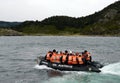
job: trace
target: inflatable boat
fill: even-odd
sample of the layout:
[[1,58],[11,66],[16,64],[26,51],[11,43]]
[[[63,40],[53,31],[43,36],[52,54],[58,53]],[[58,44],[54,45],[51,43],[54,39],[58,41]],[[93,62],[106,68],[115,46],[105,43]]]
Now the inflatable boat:
[[37,62],[39,65],[46,65],[46,66],[57,70],[66,71],[82,71],[95,72],[101,72],[100,68],[104,67],[103,66],[103,65],[96,61],[93,61],[86,65],[72,65],[57,63],[52,63],[48,61],[47,62],[43,56],[40,57],[38,57]]

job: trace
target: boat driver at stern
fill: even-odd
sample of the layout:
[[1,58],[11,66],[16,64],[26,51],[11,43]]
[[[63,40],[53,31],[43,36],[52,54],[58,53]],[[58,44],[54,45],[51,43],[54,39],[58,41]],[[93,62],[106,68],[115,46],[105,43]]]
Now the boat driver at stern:
[[86,49],[82,54],[83,58],[85,59],[85,63],[86,65],[91,63],[92,59],[91,55],[90,54]]

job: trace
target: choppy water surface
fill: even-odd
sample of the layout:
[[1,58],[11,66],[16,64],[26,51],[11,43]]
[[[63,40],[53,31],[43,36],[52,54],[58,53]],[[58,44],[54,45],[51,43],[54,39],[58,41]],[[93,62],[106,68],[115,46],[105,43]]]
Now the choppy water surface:
[[[0,83],[119,83],[120,81],[120,37],[81,37],[53,36],[20,36],[16,37],[10,36],[12,37],[7,37],[1,36],[0,39]],[[36,63],[35,59],[39,56],[41,55],[44,56],[48,50],[52,50],[55,49],[60,51],[69,50],[82,52],[81,51],[87,50],[92,53],[93,60],[102,61],[100,62],[106,65],[106,66],[101,69],[102,71],[101,73],[97,73],[79,72],[72,72],[64,71],[66,72],[56,71],[51,69],[45,66],[40,66],[36,65]]]

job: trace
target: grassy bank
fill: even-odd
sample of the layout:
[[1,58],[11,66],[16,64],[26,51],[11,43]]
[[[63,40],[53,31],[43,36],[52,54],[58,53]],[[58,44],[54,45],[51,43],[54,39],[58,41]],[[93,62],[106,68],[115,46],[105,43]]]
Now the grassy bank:
[[0,36],[20,36],[25,35],[23,33],[10,29],[0,28]]

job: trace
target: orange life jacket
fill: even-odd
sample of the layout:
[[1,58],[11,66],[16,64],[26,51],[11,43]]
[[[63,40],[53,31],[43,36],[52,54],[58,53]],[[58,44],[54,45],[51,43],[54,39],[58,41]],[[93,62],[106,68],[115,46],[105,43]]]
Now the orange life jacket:
[[72,64],[77,64],[78,63],[77,60],[77,56],[73,55],[72,60]]
[[50,61],[54,63],[54,62],[59,63],[60,63],[60,59],[62,55],[54,53],[53,52],[52,58],[51,56]]
[[53,54],[50,59],[50,62],[56,62],[56,53],[53,53]]
[[60,63],[60,59],[62,55],[58,54],[54,57],[56,57],[56,61],[54,62]]
[[74,56],[70,55],[68,57],[68,64],[72,65],[70,64],[72,64],[73,57]]
[[78,64],[84,64],[83,59],[82,61],[82,56],[78,56],[77,58],[78,60]]
[[48,52],[46,56],[46,60],[50,60],[51,57],[50,56],[51,53]]
[[67,56],[65,55],[63,55],[62,58],[62,63],[65,63],[66,61]]

